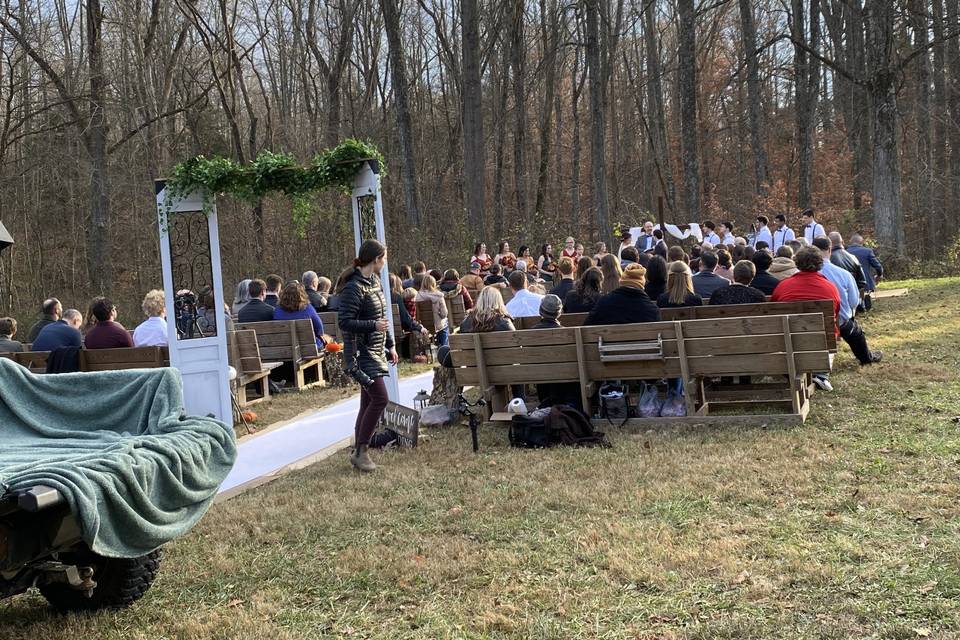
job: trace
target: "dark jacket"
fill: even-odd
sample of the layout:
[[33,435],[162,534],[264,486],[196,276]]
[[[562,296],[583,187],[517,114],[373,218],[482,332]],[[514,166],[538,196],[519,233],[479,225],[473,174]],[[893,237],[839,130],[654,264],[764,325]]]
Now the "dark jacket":
[[858,288],[861,292],[867,289],[867,282],[860,261],[852,254],[841,247],[833,247],[830,258],[831,263],[849,272],[853,275]]
[[876,287],[874,272],[878,278],[883,276],[883,266],[875,254],[873,249],[860,245],[852,245],[847,247],[847,251],[858,259],[862,267],[867,286],[866,291],[874,291]]
[[368,279],[356,268],[339,298],[338,322],[344,341],[343,359],[347,371],[361,386],[369,386],[375,378],[388,376],[389,372],[386,351],[392,349],[394,344],[390,331],[380,332],[375,329],[377,321],[386,318],[386,302],[378,276],[373,273]]
[[712,272],[699,271],[693,275],[692,279],[695,293],[704,298],[710,298],[714,291],[719,288],[725,287],[731,285],[729,280]]
[[438,287],[446,296],[448,298],[457,294],[461,295],[464,304],[464,308],[468,311],[473,308],[473,299],[466,287],[462,286],[458,280],[450,280],[439,283]]
[[264,302],[272,307],[279,307],[279,298],[277,294],[266,293]]
[[565,299],[568,293],[573,290],[575,284],[575,280],[571,278],[565,278],[558,281],[549,293],[558,296],[562,302]]
[[668,292],[663,292],[657,299],[657,306],[660,308],[673,308],[697,306],[703,306],[703,301],[701,297],[695,293],[689,293],[686,295],[682,304],[671,303]]
[[327,302],[325,296],[314,289],[305,289],[310,303],[314,308],[318,312],[326,311]]
[[598,295],[593,298],[588,298],[583,296],[575,289],[567,294],[563,300],[563,310],[565,314],[580,313],[589,313],[595,306],[602,294]]
[[643,290],[628,286],[621,286],[600,298],[588,317],[584,325],[601,325],[624,324],[660,321],[660,311]]
[[651,300],[656,301],[662,293],[663,294],[666,290],[666,281],[657,283],[648,280],[643,288]]
[[555,319],[545,319],[541,317],[540,321],[530,329],[554,329],[563,328],[559,320]]
[[[493,329],[494,332],[505,331],[514,331],[515,327],[511,319],[507,318],[500,318]],[[460,326],[459,333],[463,334],[475,332],[472,314],[468,314],[462,322]]]
[[274,307],[259,299],[252,299],[241,309],[238,315],[238,321],[243,323],[256,322],[272,321],[274,317]]
[[5,353],[22,352],[24,349],[22,343],[5,337],[0,337],[0,353]]
[[66,347],[82,347],[82,335],[79,330],[66,323],[66,321],[60,320],[45,326],[34,341],[31,347],[32,351],[53,351],[59,348]]
[[57,322],[57,318],[51,315],[43,315],[42,318],[32,325],[28,333],[27,341],[31,342],[35,341],[41,330],[48,325]]
[[737,284],[731,284],[730,286],[721,288],[714,291],[710,298],[710,305],[748,304],[761,303],[766,301],[765,294],[758,289],[748,286]]
[[755,276],[749,285],[761,291],[766,295],[772,295],[773,291],[779,283],[781,281],[764,269],[763,271],[758,270]]

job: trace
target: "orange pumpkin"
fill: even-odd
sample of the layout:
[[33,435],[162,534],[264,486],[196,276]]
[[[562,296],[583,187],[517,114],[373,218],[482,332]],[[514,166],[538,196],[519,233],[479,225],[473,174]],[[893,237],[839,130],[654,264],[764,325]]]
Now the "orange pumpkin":
[[258,415],[253,411],[248,410],[242,412],[242,416],[245,421],[249,423],[253,423],[257,421]]
[[334,353],[342,351],[343,346],[339,343],[335,342],[327,342],[324,349],[328,352]]

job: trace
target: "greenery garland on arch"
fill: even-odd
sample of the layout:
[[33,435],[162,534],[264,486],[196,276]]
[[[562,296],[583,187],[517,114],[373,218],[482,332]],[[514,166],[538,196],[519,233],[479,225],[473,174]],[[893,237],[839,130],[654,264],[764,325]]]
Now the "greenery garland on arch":
[[372,143],[353,139],[346,139],[334,148],[319,152],[307,166],[301,166],[292,154],[281,152],[261,151],[253,162],[245,166],[230,158],[197,156],[175,166],[172,177],[167,180],[168,203],[199,190],[205,192],[204,211],[210,211],[213,198],[220,194],[230,195],[250,203],[255,203],[270,193],[282,193],[291,199],[293,206],[293,219],[298,232],[302,235],[311,216],[311,196],[314,192],[337,189],[346,194],[351,193],[353,180],[364,161],[372,159],[379,161],[381,178],[386,174],[383,156]]

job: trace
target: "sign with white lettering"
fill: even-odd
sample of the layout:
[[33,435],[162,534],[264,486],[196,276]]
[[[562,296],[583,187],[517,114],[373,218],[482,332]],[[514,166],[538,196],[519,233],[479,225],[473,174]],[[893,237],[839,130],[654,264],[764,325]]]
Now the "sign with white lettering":
[[389,401],[381,418],[381,426],[392,431],[398,435],[398,446],[415,448],[417,444],[420,418],[420,413],[413,409]]

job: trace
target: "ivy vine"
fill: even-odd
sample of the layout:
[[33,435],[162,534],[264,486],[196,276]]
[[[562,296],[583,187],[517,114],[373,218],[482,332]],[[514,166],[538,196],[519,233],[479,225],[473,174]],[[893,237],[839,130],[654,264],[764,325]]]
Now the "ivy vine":
[[215,197],[222,194],[232,196],[252,204],[272,193],[280,193],[291,199],[293,207],[293,220],[298,233],[302,236],[311,217],[311,197],[314,192],[336,189],[346,194],[351,193],[353,180],[365,160],[378,160],[382,177],[386,174],[383,156],[373,144],[355,139],[346,139],[334,148],[319,152],[307,166],[301,166],[292,154],[281,152],[261,151],[253,162],[245,166],[230,158],[197,156],[176,165],[166,184],[168,208],[176,200],[197,191],[204,192],[203,211],[210,211]]

